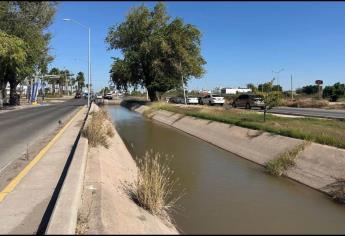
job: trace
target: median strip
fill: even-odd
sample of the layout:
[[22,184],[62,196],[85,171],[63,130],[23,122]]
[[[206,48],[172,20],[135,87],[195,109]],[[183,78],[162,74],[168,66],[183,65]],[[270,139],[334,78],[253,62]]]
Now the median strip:
[[46,153],[55,143],[60,137],[64,132],[76,118],[82,111],[83,110],[81,107],[80,109],[70,120],[56,135],[30,162],[10,183],[0,192],[0,203],[5,199],[7,195],[13,191],[20,182],[29,172],[43,157]]

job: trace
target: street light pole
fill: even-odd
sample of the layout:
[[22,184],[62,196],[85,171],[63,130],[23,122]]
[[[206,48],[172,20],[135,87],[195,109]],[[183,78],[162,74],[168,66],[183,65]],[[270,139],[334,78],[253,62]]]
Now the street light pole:
[[75,20],[66,18],[68,19],[62,19],[65,21],[71,21],[87,29],[88,31],[88,85],[89,83],[88,90],[88,109],[90,106],[90,102],[91,84],[91,62],[90,51],[91,33],[91,28],[84,25]]
[[279,73],[283,71],[284,69],[285,68],[281,68],[280,70],[276,72],[277,71],[272,71],[272,72],[277,74],[277,79],[276,77],[277,81],[277,89],[279,92]]
[[89,26],[88,31],[88,81],[89,85],[88,90],[88,108],[90,107],[90,103],[91,87],[91,65],[90,48],[91,34],[91,30]]

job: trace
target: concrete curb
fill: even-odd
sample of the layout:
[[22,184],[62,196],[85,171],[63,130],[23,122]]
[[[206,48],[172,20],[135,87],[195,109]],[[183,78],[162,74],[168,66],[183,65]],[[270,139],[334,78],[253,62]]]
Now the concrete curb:
[[48,225],[47,229],[46,234],[75,234],[75,232],[77,221],[77,215],[81,200],[83,181],[85,171],[86,161],[88,149],[88,141],[85,137],[80,137],[77,148],[75,152],[74,157],[64,183]]
[[75,234],[76,224],[77,226],[78,211],[81,204],[81,200],[83,185],[83,181],[85,173],[87,156],[88,152],[88,142],[87,138],[80,136],[73,158],[72,162],[70,166],[65,180],[52,214],[45,234]]

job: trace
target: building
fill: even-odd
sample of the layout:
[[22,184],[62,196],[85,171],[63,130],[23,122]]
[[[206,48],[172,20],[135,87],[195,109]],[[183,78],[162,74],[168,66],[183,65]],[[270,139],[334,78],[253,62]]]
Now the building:
[[243,93],[247,93],[252,92],[252,90],[247,88],[222,88],[221,91],[222,94],[232,94]]

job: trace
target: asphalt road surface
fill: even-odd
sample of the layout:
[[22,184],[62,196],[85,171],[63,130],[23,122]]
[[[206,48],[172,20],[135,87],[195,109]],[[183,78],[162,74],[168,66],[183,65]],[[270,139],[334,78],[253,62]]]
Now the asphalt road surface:
[[[339,119],[344,119],[345,121],[345,110],[328,109],[308,108],[302,108],[282,107],[275,107],[269,110],[266,112],[274,114],[293,115],[297,116],[314,117],[320,118]],[[224,104],[224,108],[227,109],[232,109],[232,106],[229,104]],[[259,108],[251,108],[256,111],[262,112],[264,111]]]
[[35,149],[42,148],[41,146],[58,130],[61,125],[60,122],[64,123],[82,106],[88,103],[86,99],[80,98],[82,99],[71,99],[61,103],[44,106],[40,106],[7,112],[0,114],[0,172],[13,161],[26,155],[26,153],[31,152]]
[[312,108],[301,108],[281,107],[276,107],[267,111],[270,113],[281,114],[292,115],[296,115],[314,117],[326,118],[337,119],[345,119],[345,110],[322,109]]

